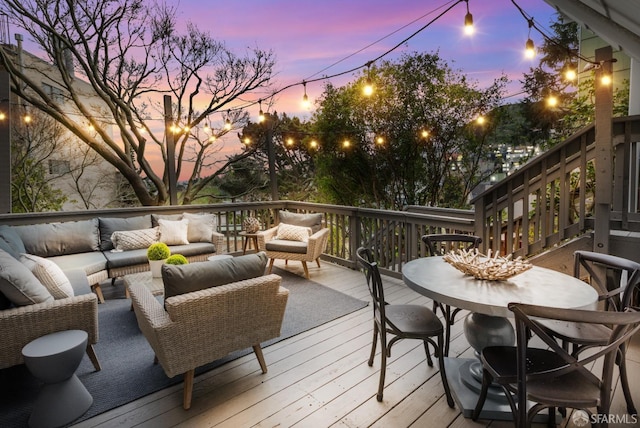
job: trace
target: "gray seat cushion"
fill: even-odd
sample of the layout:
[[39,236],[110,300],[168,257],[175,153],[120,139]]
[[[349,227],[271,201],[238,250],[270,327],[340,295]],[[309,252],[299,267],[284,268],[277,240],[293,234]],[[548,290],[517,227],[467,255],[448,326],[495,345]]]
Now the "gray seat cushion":
[[61,255],[97,251],[99,246],[98,220],[94,218],[89,220],[54,223],[47,223],[28,225],[12,226],[21,238],[27,253],[43,257],[49,257]]
[[134,250],[130,250],[119,252],[103,251],[104,256],[107,260],[107,268],[112,269],[148,263],[147,253],[147,249],[136,249]]
[[251,254],[219,260],[192,263],[185,265],[162,265],[162,276],[165,290],[164,294],[165,300],[173,296],[231,283],[264,275],[267,259],[264,251],[256,254]]
[[18,259],[21,253],[27,252],[22,241],[15,229],[8,225],[0,225],[0,248],[12,255],[14,258]]
[[51,257],[49,259],[54,262],[64,271],[75,269],[82,269],[87,276],[94,274],[107,269],[107,260],[101,251],[91,251],[93,252],[80,253],[76,254]]
[[114,217],[110,218],[98,218],[99,222],[100,240],[100,250],[107,251],[114,248],[111,239],[111,235],[116,231],[126,231],[133,230],[148,229],[152,227],[152,222],[151,215],[144,215],[135,217],[121,218]]
[[299,241],[281,240],[275,239],[274,240],[268,241],[265,245],[267,251],[286,252],[290,253],[294,253],[305,254],[307,251],[307,243]]
[[184,245],[179,245],[169,246],[172,254],[181,254],[187,257],[211,253],[215,253],[216,251],[215,245],[209,242],[195,242]]

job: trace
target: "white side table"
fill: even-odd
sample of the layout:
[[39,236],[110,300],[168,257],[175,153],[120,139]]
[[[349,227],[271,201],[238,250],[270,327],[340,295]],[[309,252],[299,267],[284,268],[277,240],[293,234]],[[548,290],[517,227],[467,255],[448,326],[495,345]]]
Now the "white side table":
[[76,370],[85,354],[88,340],[87,332],[80,330],[68,330],[53,333],[43,336],[32,341],[23,347],[22,352],[26,366],[34,376],[45,383],[38,396],[29,420],[29,427],[56,427],[65,425],[73,421],[85,413],[93,402],[93,398],[75,374]]

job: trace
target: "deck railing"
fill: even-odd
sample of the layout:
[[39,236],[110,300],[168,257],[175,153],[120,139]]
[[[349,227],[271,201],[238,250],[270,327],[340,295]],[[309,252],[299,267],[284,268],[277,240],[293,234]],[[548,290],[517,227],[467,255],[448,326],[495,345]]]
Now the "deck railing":
[[360,246],[366,246],[374,250],[382,268],[387,274],[399,276],[404,263],[417,257],[425,255],[425,248],[420,238],[423,234],[433,233],[456,232],[472,233],[474,229],[474,216],[472,211],[419,207],[409,207],[404,211],[392,211],[290,201],[261,202],[179,206],[143,207],[85,211],[18,214],[0,214],[0,224],[29,224],[84,220],[97,217],[126,217],[149,214],[175,214],[185,212],[207,212],[216,214],[218,231],[225,235],[225,247],[221,252],[238,253],[242,251],[241,231],[243,219],[249,215],[259,219],[263,229],[277,224],[277,212],[282,209],[303,213],[314,212],[323,214],[325,224],[330,230],[327,248],[322,258],[352,268],[356,266],[355,251]]
[[[595,157],[595,129],[593,125],[583,129],[565,141],[528,162],[521,168],[474,199],[476,231],[483,239],[485,247],[502,253],[525,257],[533,255],[560,242],[577,236],[594,227]],[[612,193],[611,229],[630,231],[640,231],[640,215],[638,211],[638,176],[640,148],[640,115],[613,119],[612,136],[614,158],[612,175],[613,179]]]

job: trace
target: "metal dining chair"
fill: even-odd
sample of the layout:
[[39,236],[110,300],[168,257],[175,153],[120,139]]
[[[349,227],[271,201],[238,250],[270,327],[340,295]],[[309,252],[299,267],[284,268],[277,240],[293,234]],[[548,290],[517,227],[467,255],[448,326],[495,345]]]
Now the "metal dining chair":
[[[381,355],[380,379],[376,399],[382,402],[387,359],[391,354],[391,347],[398,341],[402,339],[417,339],[423,341],[428,365],[432,367],[433,363],[429,350],[429,344],[435,348],[434,354],[438,359],[440,373],[448,405],[453,408],[454,404],[447,380],[444,364],[443,353],[444,331],[443,324],[429,308],[419,305],[395,304],[389,304],[385,301],[383,285],[377,264],[374,260],[371,250],[360,246],[357,251],[357,259],[364,272],[373,303],[374,322],[373,341],[368,365],[372,367],[378,339],[380,335]],[[386,335],[391,335],[390,340]]]
[[[452,250],[459,249],[463,249],[468,250],[478,248],[482,241],[480,237],[474,235],[458,234],[430,234],[422,236],[422,240],[425,244],[430,256],[441,256]],[[448,357],[449,351],[451,326],[454,324],[456,315],[460,312],[460,308],[451,308],[449,305],[433,300],[433,312],[436,313],[439,308],[445,318],[445,346],[444,355]]]
[[[623,312],[619,312],[566,309],[511,303],[508,307],[515,315],[517,346],[490,346],[482,349],[483,378],[482,387],[477,404],[472,416],[474,420],[478,419],[485,402],[489,386],[494,382],[501,386],[511,407],[517,427],[529,427],[535,415],[545,408],[549,410],[549,426],[555,426],[555,408],[581,409],[591,414],[590,408],[596,408],[599,415],[608,415],[610,409],[613,372],[620,346],[640,330],[640,313],[637,308],[628,308]],[[590,353],[573,354],[563,347],[542,323],[543,319],[576,323],[596,327],[609,327],[608,343]],[[529,340],[533,335],[543,341],[543,348],[529,347]],[[592,364],[598,360],[602,360],[602,365]],[[527,400],[533,403],[529,410]],[[593,372],[589,367],[597,367]]]
[[[582,279],[583,271],[587,273],[587,280],[598,292],[600,302],[603,302],[603,309],[607,311],[622,311],[631,305],[640,287],[640,263],[616,256],[588,251],[575,251],[574,256],[574,276]],[[550,320],[543,323],[549,333],[562,342],[566,350],[571,346],[571,353],[576,355],[588,349],[606,345],[610,334],[610,328],[606,326],[590,325],[560,321]],[[626,367],[626,343],[622,343],[616,363],[619,367],[621,384],[627,406],[627,411],[631,414],[637,413],[631,394]]]

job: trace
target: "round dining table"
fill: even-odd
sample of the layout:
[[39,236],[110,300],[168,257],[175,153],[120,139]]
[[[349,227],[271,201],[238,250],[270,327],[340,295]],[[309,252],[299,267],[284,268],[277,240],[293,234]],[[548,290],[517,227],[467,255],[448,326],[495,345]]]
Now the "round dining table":
[[[514,328],[507,318],[514,316],[507,307],[510,302],[514,302],[559,308],[596,309],[599,294],[587,283],[575,277],[553,270],[535,266],[506,280],[479,280],[460,271],[439,256],[415,259],[402,266],[403,279],[407,286],[422,295],[444,304],[470,311],[465,318],[463,330],[466,338],[475,351],[477,356],[486,345],[513,345],[515,341]],[[445,358],[445,371],[455,400],[464,416],[471,417],[481,386],[482,367],[478,358]],[[480,417],[484,419],[512,419],[511,410],[499,388],[494,388],[490,393]]]

